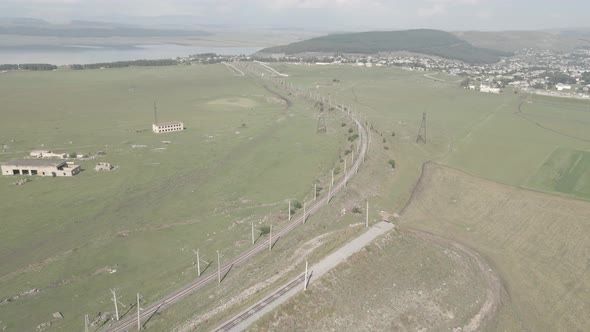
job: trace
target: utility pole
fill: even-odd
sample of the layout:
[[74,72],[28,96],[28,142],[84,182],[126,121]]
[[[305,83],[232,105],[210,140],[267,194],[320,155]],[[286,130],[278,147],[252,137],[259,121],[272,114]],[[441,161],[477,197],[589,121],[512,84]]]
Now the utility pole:
[[221,272],[220,255],[219,250],[217,250],[218,266],[218,283],[221,283]]
[[369,227],[369,203],[367,198],[366,205],[366,227]]
[[141,294],[137,293],[137,330],[139,330],[141,329],[140,320],[140,295]]
[[304,292],[307,288],[308,280],[308,263],[306,260],[305,264],[305,268],[304,285]]
[[354,146],[353,149],[351,151],[351,164],[354,164]]
[[198,248],[196,252],[197,260],[197,269],[198,275],[200,278],[201,273],[200,264],[199,249]]
[[330,185],[327,199],[327,203],[325,204],[329,204],[330,200],[331,200],[331,196],[332,186]]
[[272,251],[272,224],[270,225],[269,238],[269,251]]
[[116,289],[111,289],[111,292],[113,296],[113,301],[115,308],[115,314],[117,322],[119,320],[118,305],[117,300]]
[[346,175],[347,167],[347,157],[345,157],[344,160],[344,175]]
[[252,220],[251,225],[251,232],[252,244],[256,243],[255,242],[254,233],[254,223]]
[[288,219],[290,222],[291,218],[291,202],[289,199],[288,206]]
[[317,184],[314,184],[314,203],[317,199]]
[[335,185],[334,184],[334,169],[332,169],[331,174],[331,186]]
[[422,120],[417,137],[416,142],[418,143],[422,143],[426,144],[427,143],[426,128],[426,113],[423,113]]
[[87,314],[85,314],[85,327],[84,331],[87,332],[89,332],[89,315]]
[[306,211],[306,203],[304,200],[303,207],[303,219],[302,223],[305,224],[307,216]]

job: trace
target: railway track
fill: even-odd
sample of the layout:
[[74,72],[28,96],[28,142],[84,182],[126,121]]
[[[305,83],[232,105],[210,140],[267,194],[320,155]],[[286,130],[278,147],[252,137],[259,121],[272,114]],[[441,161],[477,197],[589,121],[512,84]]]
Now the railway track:
[[262,301],[258,303],[248,311],[233,319],[231,321],[216,329],[215,328],[215,332],[226,332],[230,331],[239,324],[249,318],[253,315],[261,310],[265,307],[270,304],[275,300],[294,288],[301,285],[305,281],[305,277],[306,276],[302,275],[295,279],[272,294],[267,297]]
[[[357,157],[352,166],[345,175],[336,181],[332,189],[325,195],[321,196],[309,206],[305,215],[301,215],[295,218],[288,224],[273,235],[274,242],[287,234],[293,229],[299,225],[303,224],[304,220],[315,213],[323,206],[329,203],[332,197],[343,189],[351,178],[357,173],[363,161],[368,149],[368,130],[362,121],[351,115],[351,119],[356,123],[358,131],[360,143],[355,154]],[[212,271],[202,275],[184,286],[176,290],[159,300],[143,309],[139,315],[140,322],[146,322],[158,312],[163,310],[212,282],[216,281],[218,277],[218,273]],[[231,269],[242,264],[252,257],[268,249],[270,240],[265,240],[241,253],[223,264],[220,269],[222,278],[229,273]],[[138,318],[134,315],[130,315],[109,326],[102,329],[103,331],[116,332],[122,332],[132,330],[137,328],[137,322]],[[349,112],[339,105],[329,105],[346,114]]]

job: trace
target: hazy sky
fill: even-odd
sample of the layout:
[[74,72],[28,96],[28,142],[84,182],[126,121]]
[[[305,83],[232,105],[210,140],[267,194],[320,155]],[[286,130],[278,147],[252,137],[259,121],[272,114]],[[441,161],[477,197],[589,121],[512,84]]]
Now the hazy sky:
[[62,22],[74,19],[84,19],[103,20],[116,19],[121,20],[128,16],[190,15],[197,17],[197,23],[248,25],[268,25],[278,27],[319,27],[334,30],[354,30],[372,28],[386,29],[435,28],[450,30],[485,30],[540,29],[563,27],[590,27],[590,0],[406,0],[0,0],[0,17],[26,17],[41,18],[55,22]]

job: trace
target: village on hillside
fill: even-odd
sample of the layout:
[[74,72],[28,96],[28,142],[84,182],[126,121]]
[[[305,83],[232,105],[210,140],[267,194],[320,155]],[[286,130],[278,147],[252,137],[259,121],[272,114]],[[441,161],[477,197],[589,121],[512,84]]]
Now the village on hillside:
[[563,97],[590,99],[590,49],[580,49],[567,53],[529,49],[525,49],[514,53],[512,57],[502,58],[499,62],[491,64],[472,64],[420,54],[404,52],[372,55],[358,54],[326,54],[310,53],[294,55],[288,55],[284,54],[225,56],[213,54],[200,54],[176,59],[184,64],[201,63],[206,64],[237,61],[250,61],[259,60],[269,62],[282,62],[313,65],[340,65],[347,64],[362,67],[397,67],[410,71],[422,71],[439,72],[455,76],[461,87],[488,93],[499,93],[507,87],[532,93]]

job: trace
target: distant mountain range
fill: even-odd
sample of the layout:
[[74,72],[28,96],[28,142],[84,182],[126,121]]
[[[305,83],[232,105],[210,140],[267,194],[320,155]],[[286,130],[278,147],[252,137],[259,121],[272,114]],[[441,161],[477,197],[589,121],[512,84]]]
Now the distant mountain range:
[[478,47],[490,48],[507,51],[515,51],[527,48],[560,51],[570,51],[579,48],[590,48],[590,29],[581,29],[548,30],[546,31],[510,31],[488,32],[476,31],[454,32],[456,36]]
[[[156,42],[163,43],[173,39],[177,43],[193,44],[197,40],[206,40],[200,37],[222,34],[228,31],[239,40],[242,33],[247,41],[255,44],[265,38],[265,45],[298,41],[288,45],[272,47],[263,51],[269,53],[285,53],[290,54],[306,52],[345,53],[357,53],[368,54],[382,52],[406,51],[460,60],[470,63],[489,63],[497,61],[500,57],[525,48],[544,49],[556,51],[569,51],[580,48],[590,49],[590,28],[559,29],[539,31],[504,31],[494,32],[468,31],[448,33],[443,31],[426,29],[397,31],[382,31],[347,33],[330,32],[306,27],[305,29],[250,25],[246,26],[211,24],[211,18],[180,15],[174,16],[140,17],[111,17],[111,21],[74,20],[68,23],[55,24],[41,19],[27,18],[0,18],[0,46],[24,45],[29,46],[69,44],[91,45],[111,43],[114,37],[119,37],[122,43],[133,44],[145,42],[145,37],[155,37]],[[19,38],[19,36],[36,37],[40,38]],[[325,35],[325,36],[311,39],[307,38]]]
[[50,37],[93,38],[120,37],[180,37],[203,36],[211,35],[210,33],[202,30],[184,29],[174,29],[146,27],[115,23],[75,20],[67,24],[53,24],[43,20],[26,18],[0,18],[0,35],[27,36]]
[[502,56],[511,56],[510,52],[477,47],[451,33],[439,30],[423,29],[415,30],[391,31],[380,31],[336,34],[314,38],[286,45],[263,49],[260,53],[283,53],[287,54],[308,53],[341,53],[374,54],[385,52],[397,52],[404,51],[434,56],[461,61],[468,63],[493,63],[499,61]]

